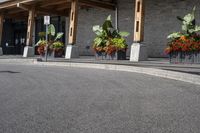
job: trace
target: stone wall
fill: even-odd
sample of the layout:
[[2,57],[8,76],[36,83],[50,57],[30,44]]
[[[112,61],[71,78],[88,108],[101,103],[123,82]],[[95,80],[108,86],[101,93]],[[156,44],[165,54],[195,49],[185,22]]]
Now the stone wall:
[[[166,1],[161,0],[146,0],[145,25],[145,43],[148,47],[148,53],[149,57],[167,57],[163,52],[167,42],[166,37],[171,32],[180,30],[180,23],[177,21],[176,16],[182,16],[192,10],[193,6],[196,5],[197,7],[197,23],[200,23],[200,11],[199,13],[200,5],[200,0],[164,0]],[[80,55],[93,55],[92,49],[88,50],[87,51],[86,46],[92,46],[92,41],[94,37],[94,33],[92,31],[92,26],[98,24],[102,24],[105,18],[110,14],[111,14],[113,18],[114,23],[114,18],[115,12],[113,11],[98,9],[80,9],[79,15],[78,30],[77,43],[80,47]],[[129,46],[132,44],[134,19],[134,0],[119,0],[119,26],[120,30],[129,31],[131,34],[127,39]],[[128,54],[129,56],[129,51]]]

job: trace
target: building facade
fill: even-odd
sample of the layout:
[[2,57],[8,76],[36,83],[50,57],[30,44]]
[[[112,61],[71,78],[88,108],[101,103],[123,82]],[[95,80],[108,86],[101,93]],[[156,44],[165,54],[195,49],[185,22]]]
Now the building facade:
[[[144,32],[144,40],[142,43],[146,44],[149,57],[166,57],[163,51],[166,46],[167,42],[166,38],[168,34],[175,31],[179,31],[181,28],[180,24],[175,17],[182,16],[191,11],[194,6],[198,7],[197,8],[196,19],[197,17],[197,24],[200,23],[200,1],[196,0],[190,1],[192,0],[145,0],[145,9]],[[92,49],[93,39],[95,35],[92,31],[92,26],[95,25],[102,24],[106,17],[111,14],[113,19],[113,23],[115,23],[115,17],[116,13],[115,10],[111,10],[96,8],[88,6],[83,7],[85,8],[79,8],[79,13],[78,18],[76,44],[79,47],[80,55],[92,55],[94,54]],[[25,45],[27,34],[27,19],[21,19],[23,20],[18,19],[6,18],[4,21],[2,41],[2,46],[4,54],[23,54],[23,48]],[[134,22],[135,0],[118,0],[118,25],[119,29],[123,31],[127,31],[131,33],[127,40],[128,43],[130,47],[133,41],[134,29]],[[56,26],[57,31],[66,33],[63,40],[67,46],[68,40],[70,17],[53,15],[51,18],[51,22]],[[45,30],[45,26],[43,24],[43,16],[37,16],[35,20],[35,26],[33,35],[33,43],[38,41],[37,33]],[[127,53],[129,56],[130,52]],[[129,52],[131,48],[129,47]]]

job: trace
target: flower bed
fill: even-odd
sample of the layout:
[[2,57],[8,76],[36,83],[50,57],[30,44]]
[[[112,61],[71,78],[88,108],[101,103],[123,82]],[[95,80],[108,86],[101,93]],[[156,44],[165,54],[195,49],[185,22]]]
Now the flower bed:
[[50,24],[48,27],[48,34],[47,32],[48,37],[48,41],[46,41],[45,37],[46,33],[44,32],[39,32],[38,34],[40,38],[41,39],[37,42],[36,47],[37,45],[37,52],[41,55],[39,56],[44,57],[46,52],[47,52],[47,57],[53,57],[51,58],[58,57],[62,57],[64,52],[64,44],[60,41],[58,41],[62,38],[63,34],[64,33],[60,32],[56,34],[55,32],[55,28],[53,24]]
[[110,17],[109,15],[101,27],[100,25],[93,26],[93,31],[96,35],[95,40],[94,38],[93,48],[95,52],[96,59],[116,60],[125,60],[126,58],[126,51],[128,46],[125,39],[129,34],[128,32],[120,32],[116,29],[114,29],[112,25],[111,16]]
[[192,13],[187,14],[184,18],[178,17],[177,17],[181,22],[182,20],[182,31],[180,32],[176,32],[169,35],[168,38],[169,39],[168,46],[165,50],[165,53],[169,55],[170,59],[170,63],[192,63],[190,64],[196,63],[200,63],[200,57],[199,59],[200,51],[200,36],[198,33],[200,30],[200,26],[196,26],[195,21],[195,8],[194,8]]

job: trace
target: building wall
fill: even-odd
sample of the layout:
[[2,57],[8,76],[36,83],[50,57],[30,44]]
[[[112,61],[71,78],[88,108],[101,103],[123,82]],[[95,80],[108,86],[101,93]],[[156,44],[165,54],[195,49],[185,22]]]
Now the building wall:
[[[93,53],[92,46],[95,35],[92,31],[92,27],[95,25],[102,25],[102,24],[107,17],[107,16],[111,14],[112,16],[114,26],[115,24],[115,11],[102,9],[91,9],[85,10],[87,9],[80,9],[79,12],[78,29],[77,44],[80,48],[80,54],[83,55],[93,55]],[[134,18],[133,11],[133,1],[131,0],[120,0],[119,3],[119,29],[121,30],[130,32],[131,34],[127,39],[128,44],[131,45],[133,38],[132,40],[133,30],[133,16]],[[90,48],[89,50],[85,47],[90,46]]]
[[[146,8],[145,17],[145,39],[144,43],[148,46],[148,53],[149,57],[166,57],[163,51],[166,46],[167,42],[166,38],[168,34],[175,31],[179,31],[181,28],[180,22],[175,18],[178,16],[183,16],[187,13],[191,11],[195,4],[197,8],[197,12],[196,16],[197,20],[197,24],[200,24],[200,1],[198,0],[145,0],[145,10]],[[115,11],[110,10],[98,9],[91,8],[89,9],[80,9],[79,14],[77,38],[77,44],[80,48],[80,55],[94,55],[92,48],[93,40],[95,35],[92,31],[92,25],[98,25],[102,24],[107,16],[111,14],[113,19],[114,24]],[[134,12],[135,0],[119,0],[119,29],[123,31],[128,31],[131,35],[126,39],[129,45],[129,49],[127,55],[130,55],[130,47],[133,42],[134,20]],[[62,23],[61,29],[64,33],[65,29],[68,31],[69,22],[69,18],[66,19],[66,24],[64,22],[65,17],[60,18]],[[3,45],[6,41],[10,41],[7,34],[5,33],[9,33],[11,26],[7,26],[6,31],[4,31],[4,36]],[[38,32],[43,30],[41,29],[36,29],[36,37]],[[66,40],[67,43],[68,34],[65,34],[66,38],[62,40]],[[42,27],[42,23],[39,22],[39,27]],[[65,24],[67,28],[64,28]],[[6,24],[9,25],[9,23]],[[90,49],[87,48],[90,47]],[[43,20],[38,20],[41,21]],[[36,40],[37,42],[37,37]]]
[[[187,13],[191,11],[194,5],[198,6],[197,7],[197,23],[200,23],[200,0],[164,0],[166,1],[160,0],[146,0],[145,3],[146,7],[145,18],[145,39],[144,43],[148,46],[148,51],[149,57],[166,57],[163,51],[166,46],[167,42],[166,38],[168,34],[175,31],[179,31],[181,27],[181,23],[177,21],[176,16],[183,16]],[[91,49],[89,50],[86,49],[86,46],[92,46],[92,41],[95,35],[92,31],[92,25],[102,24],[105,18],[110,14],[112,15],[114,21],[115,12],[106,10],[98,9],[90,9],[88,10],[84,9],[80,9],[79,16],[78,27],[78,31],[77,44],[80,48],[80,55],[92,55],[93,53]],[[134,19],[134,0],[119,0],[119,26],[120,30],[127,31],[132,34],[127,39],[129,46],[132,44],[133,27]],[[130,51],[130,46],[129,49]],[[128,54],[129,56],[129,51]]]

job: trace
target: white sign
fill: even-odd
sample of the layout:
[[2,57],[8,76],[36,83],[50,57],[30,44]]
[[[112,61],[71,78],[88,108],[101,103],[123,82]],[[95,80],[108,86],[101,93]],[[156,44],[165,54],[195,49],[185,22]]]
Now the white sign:
[[45,25],[49,25],[50,23],[50,16],[44,16],[44,23]]

